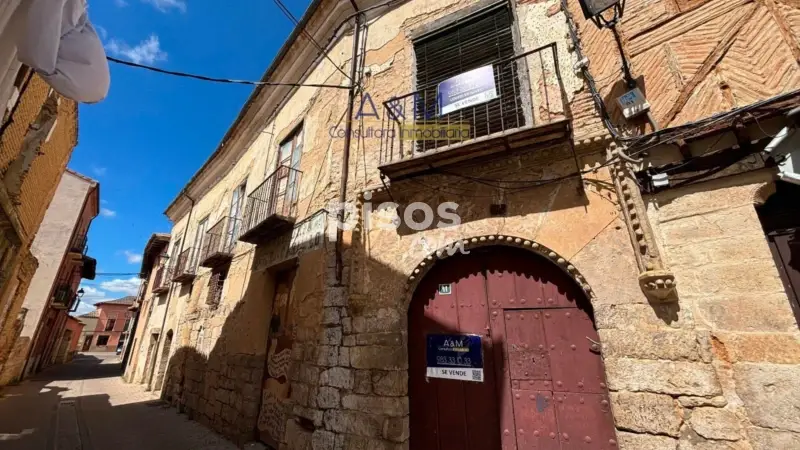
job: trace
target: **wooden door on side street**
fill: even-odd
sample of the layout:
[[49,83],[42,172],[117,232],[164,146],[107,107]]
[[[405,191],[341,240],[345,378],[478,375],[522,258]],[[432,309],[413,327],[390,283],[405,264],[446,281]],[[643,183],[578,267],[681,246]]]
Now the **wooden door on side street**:
[[267,352],[267,359],[262,384],[262,392],[261,403],[257,426],[259,438],[262,442],[274,448],[278,448],[283,435],[286,420],[290,412],[289,402],[291,393],[291,387],[287,375],[290,363],[293,338],[291,330],[291,315],[292,287],[296,271],[292,269],[278,274],[276,280],[272,314],[269,319],[269,332]]
[[[437,264],[420,283],[409,310],[409,369],[411,448],[415,450],[454,450],[615,449],[617,444],[597,332],[593,323],[591,308],[584,294],[568,276],[546,259],[522,250],[510,248],[486,248],[451,257]],[[484,382],[459,381],[426,377],[426,336],[430,334],[477,334],[482,337]]]

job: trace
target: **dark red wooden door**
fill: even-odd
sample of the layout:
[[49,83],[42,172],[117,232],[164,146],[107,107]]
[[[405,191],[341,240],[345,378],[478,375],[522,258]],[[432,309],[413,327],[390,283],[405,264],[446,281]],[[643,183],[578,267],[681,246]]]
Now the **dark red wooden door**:
[[[616,443],[598,337],[591,318],[591,307],[573,281],[549,261],[521,250],[508,248],[490,248],[452,257],[432,269],[417,289],[409,311],[409,377],[411,417],[411,448],[422,450],[613,449]],[[483,338],[485,381],[481,383],[426,378],[426,334],[480,334]],[[451,285],[451,294],[440,294],[439,285]]]

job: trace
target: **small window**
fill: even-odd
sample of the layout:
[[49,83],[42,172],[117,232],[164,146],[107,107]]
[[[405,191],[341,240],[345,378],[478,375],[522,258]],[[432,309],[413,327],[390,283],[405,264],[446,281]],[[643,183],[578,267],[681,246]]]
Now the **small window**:
[[278,157],[277,166],[286,166],[295,169],[299,169],[300,161],[302,155],[303,139],[303,126],[301,124],[280,144]]
[[221,300],[223,287],[228,274],[228,270],[227,267],[213,273],[209,280],[208,291],[206,302],[207,305],[214,308],[218,306]]
[[102,336],[98,336],[96,345],[99,346],[106,346],[108,345],[109,337],[108,335],[100,335]]
[[198,226],[196,233],[195,244],[196,242],[195,252],[204,251],[204,247],[205,241],[208,222],[209,217],[207,216],[199,221]]
[[104,331],[113,331],[116,323],[116,319],[107,319],[107,320]]

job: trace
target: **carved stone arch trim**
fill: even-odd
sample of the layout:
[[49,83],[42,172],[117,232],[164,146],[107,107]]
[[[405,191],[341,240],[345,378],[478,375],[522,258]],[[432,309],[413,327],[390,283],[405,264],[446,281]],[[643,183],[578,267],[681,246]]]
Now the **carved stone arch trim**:
[[591,303],[596,299],[593,290],[582,274],[568,260],[549,248],[535,241],[514,236],[498,234],[491,234],[461,239],[454,241],[449,245],[439,249],[425,257],[412,271],[407,280],[405,301],[404,305],[407,310],[411,303],[415,291],[419,283],[427,273],[438,261],[447,259],[461,248],[468,250],[491,246],[517,247],[539,255],[551,261],[573,280],[584,292]]

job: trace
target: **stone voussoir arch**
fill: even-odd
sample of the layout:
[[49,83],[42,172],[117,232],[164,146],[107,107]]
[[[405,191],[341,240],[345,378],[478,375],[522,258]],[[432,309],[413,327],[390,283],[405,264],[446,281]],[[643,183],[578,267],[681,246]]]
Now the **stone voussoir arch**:
[[410,305],[415,291],[419,283],[433,266],[438,262],[446,259],[454,254],[454,249],[462,248],[466,250],[492,246],[500,246],[520,248],[541,256],[551,261],[573,280],[583,291],[590,302],[594,303],[596,298],[593,289],[578,269],[565,258],[553,250],[533,240],[519,237],[501,234],[489,234],[454,240],[448,245],[433,252],[423,258],[411,272],[406,282],[406,293],[404,305],[407,310]]

